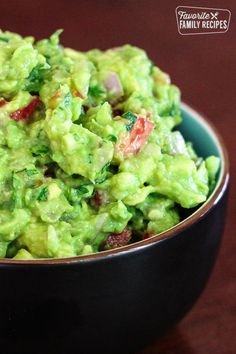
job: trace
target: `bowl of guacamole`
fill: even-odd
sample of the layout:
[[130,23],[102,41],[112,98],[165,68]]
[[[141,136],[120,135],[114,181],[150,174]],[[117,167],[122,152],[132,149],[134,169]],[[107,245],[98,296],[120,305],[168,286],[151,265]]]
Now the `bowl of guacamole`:
[[182,120],[179,89],[171,83],[170,78],[150,60],[144,50],[128,45],[103,51],[94,49],[84,53],[62,46],[59,41],[60,29],[48,39],[37,41],[32,37],[25,37],[9,32],[0,33],[0,238],[0,258],[23,260],[76,257],[122,247],[146,239],[170,229],[183,220],[182,215],[189,214],[206,201],[215,187],[215,179],[219,170],[220,160],[218,156],[208,155],[203,157],[197,154],[191,140],[186,139],[178,128]]
[[84,53],[62,46],[59,41],[61,31],[57,31],[48,39],[38,41],[9,32],[0,32],[0,303],[0,330],[1,348],[4,353],[24,354],[107,353],[135,353],[179,321],[193,305],[201,293],[212,270],[223,233],[227,201],[228,179],[228,159],[224,144],[215,129],[202,115],[180,101],[180,90],[170,82],[169,76],[156,66],[142,49],[127,45],[103,51],[94,49]]

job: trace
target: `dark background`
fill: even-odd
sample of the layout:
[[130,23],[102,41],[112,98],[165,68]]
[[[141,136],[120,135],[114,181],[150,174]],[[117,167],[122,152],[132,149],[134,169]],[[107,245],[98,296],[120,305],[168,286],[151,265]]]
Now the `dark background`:
[[[92,0],[73,1],[67,0],[48,1],[44,0],[30,1],[31,0],[13,1],[1,1],[0,12],[0,27],[4,30],[19,32],[23,35],[33,35],[38,39],[49,36],[55,29],[64,28],[64,32],[61,38],[64,45],[73,47],[80,50],[87,50],[94,47],[105,49],[114,46],[130,43],[144,48],[155,63],[170,74],[173,82],[181,88],[183,100],[202,112],[212,121],[221,133],[224,139],[229,152],[231,163],[231,194],[225,235],[216,266],[209,282],[203,294],[193,309],[177,327],[172,330],[161,339],[145,350],[142,354],[232,354],[236,353],[236,209],[235,201],[236,197],[236,189],[234,184],[236,171],[236,51],[236,30],[235,26],[236,0],[207,1],[129,0],[100,1]],[[179,5],[186,5],[225,8],[231,10],[232,14],[229,31],[224,34],[219,34],[188,36],[181,36],[176,29],[175,7]]]

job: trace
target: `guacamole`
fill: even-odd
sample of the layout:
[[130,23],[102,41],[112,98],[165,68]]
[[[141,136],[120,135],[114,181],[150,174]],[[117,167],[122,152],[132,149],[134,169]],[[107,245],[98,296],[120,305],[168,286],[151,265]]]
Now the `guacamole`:
[[147,238],[170,228],[180,222],[183,210],[193,208],[205,201],[213,187],[219,164],[218,158],[211,156],[204,160],[196,155],[191,142],[187,142],[176,128],[181,121],[179,89],[170,83],[170,77],[154,65],[143,50],[129,45],[103,51],[96,49],[83,53],[60,45],[59,38],[61,31],[57,31],[50,38],[36,42],[32,36],[24,38],[17,34],[9,32],[0,32],[0,258],[28,259],[68,257],[93,253],[118,247]]

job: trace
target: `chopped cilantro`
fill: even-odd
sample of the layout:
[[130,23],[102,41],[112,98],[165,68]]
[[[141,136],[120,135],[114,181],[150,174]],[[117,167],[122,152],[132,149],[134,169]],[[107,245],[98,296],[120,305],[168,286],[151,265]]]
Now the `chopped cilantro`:
[[38,92],[40,89],[44,81],[46,74],[47,73],[49,69],[45,69],[45,65],[43,64],[39,64],[35,66],[30,73],[30,74],[26,80],[26,90],[30,92]]
[[113,142],[116,143],[118,139],[117,138],[115,135],[108,135],[107,138],[108,140]]
[[92,96],[94,98],[98,98],[104,95],[105,93],[105,92],[102,88],[97,85],[89,87],[89,92],[88,92],[90,96]]
[[80,203],[82,198],[90,197],[92,192],[91,188],[88,188],[84,185],[82,185],[77,187],[71,188],[69,188],[67,192],[67,198],[72,205],[77,205]]
[[137,115],[133,113],[128,111],[128,112],[125,113],[121,116],[124,118],[128,120],[129,122],[126,126],[126,130],[129,131],[131,131],[135,122],[137,119]]
[[5,37],[0,37],[0,41],[8,43],[9,41],[9,39]]
[[26,169],[26,173],[29,177],[30,176],[38,174],[38,170],[36,169]]
[[32,151],[33,156],[43,156],[49,152],[49,147],[45,145],[36,145],[31,148],[31,153]]
[[78,195],[82,195],[88,193],[89,191],[87,187],[86,189],[86,187],[82,185],[77,188],[76,189]]
[[95,181],[96,184],[99,184],[103,182],[107,177],[107,169],[110,165],[110,162],[109,162],[105,164],[97,175],[97,177]]
[[36,199],[39,201],[46,201],[48,197],[48,186],[44,186],[41,188],[40,189]]

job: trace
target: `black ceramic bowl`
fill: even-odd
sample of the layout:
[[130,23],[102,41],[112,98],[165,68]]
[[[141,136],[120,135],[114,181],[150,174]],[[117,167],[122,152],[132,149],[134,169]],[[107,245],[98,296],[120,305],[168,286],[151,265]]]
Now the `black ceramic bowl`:
[[203,290],[215,261],[224,226],[228,181],[228,162],[226,152],[221,140],[213,128],[197,113],[183,104],[183,122],[181,129],[185,137],[193,142],[198,153],[203,156],[214,154],[221,158],[221,169],[215,189],[207,201],[189,217],[171,229],[161,234],[117,250],[102,252],[98,254],[67,259],[42,260],[38,261],[17,261],[4,259],[0,260],[0,353],[36,354],[109,353],[134,353],[170,327],[177,323],[192,306]]

